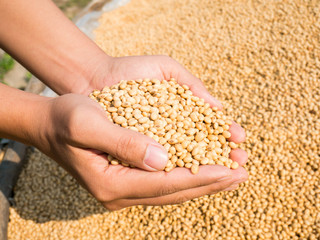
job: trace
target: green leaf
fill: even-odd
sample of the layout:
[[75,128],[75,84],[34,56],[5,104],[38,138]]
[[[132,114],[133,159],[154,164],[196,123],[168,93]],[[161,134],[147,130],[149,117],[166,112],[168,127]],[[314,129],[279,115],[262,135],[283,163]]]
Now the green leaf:
[[6,52],[0,60],[0,79],[1,81],[4,77],[4,75],[14,67],[14,59],[8,54]]

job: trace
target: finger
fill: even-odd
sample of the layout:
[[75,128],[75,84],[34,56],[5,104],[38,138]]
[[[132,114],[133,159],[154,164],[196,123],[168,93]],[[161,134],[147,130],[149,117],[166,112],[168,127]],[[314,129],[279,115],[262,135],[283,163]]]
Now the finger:
[[201,80],[197,78],[193,77],[194,78],[192,82],[192,83],[187,84],[194,95],[204,99],[205,101],[205,102],[209,103],[211,107],[216,107],[221,110],[223,107],[222,103],[210,94],[206,88]]
[[229,156],[232,160],[238,162],[239,165],[241,166],[245,165],[248,159],[248,155],[247,152],[241,149],[234,149],[230,152]]
[[[193,75],[187,70],[184,68],[178,63],[177,62],[175,63],[179,65],[174,67],[175,68],[171,71],[177,75],[172,74],[172,78],[173,77],[177,80],[180,85],[184,84],[188,86],[195,96],[202,98],[206,101],[205,102],[209,103],[211,107],[216,107],[220,109],[224,108],[220,101],[215,98],[209,93],[204,84],[202,81]],[[170,65],[173,67],[173,65],[175,64]],[[176,70],[179,69],[178,71]]]
[[239,184],[245,182],[248,178],[248,174],[246,170],[242,167],[240,167],[234,170],[232,170],[232,184]]
[[234,122],[230,125],[229,132],[231,133],[231,137],[227,139],[232,142],[239,143],[244,142],[246,137],[245,130],[238,124]]
[[150,198],[136,199],[121,199],[106,203],[102,203],[105,207],[111,210],[117,210],[131,206],[140,205],[154,206],[165,205],[179,204],[190,200],[196,198],[206,195],[212,195],[224,190],[232,185],[224,183],[221,184],[217,183],[211,185],[182,191],[168,195],[163,196],[159,197]]
[[112,156],[121,161],[139,168],[150,171],[163,170],[168,160],[167,151],[163,146],[151,138],[142,134],[116,125],[112,123],[103,115],[101,116],[95,116],[86,131],[87,137],[82,144],[87,147],[99,150],[112,155]]
[[59,162],[80,184],[83,187],[89,191],[93,196],[97,196],[97,192],[93,191],[96,190],[101,191],[106,188],[105,183],[103,180],[107,170],[108,170],[109,164],[107,158],[107,154],[97,150],[91,149],[85,149],[74,147],[70,147],[69,155],[70,159],[67,161]]
[[[218,182],[213,183],[209,185],[199,187],[185,190],[163,196],[149,198],[133,199],[122,199],[102,204],[106,207],[111,210],[118,210],[127,207],[137,205],[146,205],[153,206],[158,205],[177,204],[185,202],[192,199],[200,197],[206,195],[210,195],[215,194],[221,191],[225,191],[232,190],[236,189],[238,186],[240,181],[242,182],[246,180],[247,176],[244,174],[242,169],[237,170],[239,171],[234,171],[234,178]],[[233,181],[237,179],[236,183]],[[239,179],[240,176],[243,179]]]
[[190,169],[182,168],[176,168],[170,172],[149,172],[137,169],[126,168],[116,165],[118,166],[109,166],[107,178],[117,178],[117,184],[110,186],[110,190],[117,193],[117,199],[130,198],[144,198],[162,196],[188,189],[209,185],[221,181],[231,180],[234,174],[231,170],[223,166],[215,165],[217,166],[201,166],[197,175],[191,173]]
[[231,191],[236,190],[239,186],[239,184],[234,184],[230,185],[227,189],[226,187],[225,191]]

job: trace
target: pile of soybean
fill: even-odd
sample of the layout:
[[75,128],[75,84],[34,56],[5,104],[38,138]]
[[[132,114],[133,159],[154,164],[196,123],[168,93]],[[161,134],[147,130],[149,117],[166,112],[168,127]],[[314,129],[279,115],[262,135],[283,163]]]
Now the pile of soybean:
[[116,56],[152,54],[166,54],[176,59],[194,74],[203,80],[211,93],[224,103],[226,115],[231,116],[246,129],[247,141],[241,146],[249,152],[249,160],[246,166],[250,176],[248,181],[235,191],[206,196],[175,206],[151,207],[138,206],[110,213],[105,210],[77,184],[75,180],[55,163],[37,151],[30,152],[28,165],[24,168],[15,191],[15,205],[11,209],[9,229],[9,239],[306,239],[315,240],[320,238],[320,62],[320,1],[248,1],[162,0],[156,1],[132,0],[128,5],[106,14],[101,18],[101,25],[96,31],[96,41],[108,54]]
[[[216,107],[211,107],[205,100],[194,95],[187,85],[180,86],[176,80],[172,78],[168,80],[150,79],[122,80],[121,82],[110,87],[106,86],[100,91],[95,89],[88,97],[99,103],[106,112],[107,118],[113,123],[125,128],[139,132],[154,139],[157,142],[164,146],[168,153],[168,162],[164,169],[167,173],[176,167],[182,167],[189,168],[193,174],[197,174],[199,170],[199,165],[213,165],[217,164],[233,169],[237,169],[240,165],[228,157],[232,149],[237,148],[237,144],[228,140],[232,135],[228,130],[233,121],[225,115]],[[108,161],[113,165],[121,164],[129,168],[129,164],[122,162],[108,154]]]

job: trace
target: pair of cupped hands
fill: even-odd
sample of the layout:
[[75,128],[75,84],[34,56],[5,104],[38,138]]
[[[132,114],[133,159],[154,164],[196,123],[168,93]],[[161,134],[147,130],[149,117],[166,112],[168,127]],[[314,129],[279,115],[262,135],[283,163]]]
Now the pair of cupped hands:
[[[41,115],[46,119],[40,122],[34,135],[32,144],[56,161],[77,179],[80,184],[85,188],[105,207],[110,210],[116,210],[135,205],[153,205],[176,204],[205,195],[236,189],[240,183],[244,182],[248,176],[243,167],[247,160],[247,153],[239,148],[231,151],[230,158],[239,163],[240,167],[235,170],[231,170],[226,167],[218,165],[211,165],[201,166],[198,174],[193,175],[189,169],[183,168],[176,168],[169,172],[162,171],[168,159],[166,150],[158,143],[152,139],[140,133],[117,126],[108,120],[104,111],[99,104],[88,98],[88,94],[94,89],[101,89],[106,85],[111,86],[122,80],[132,80],[142,78],[149,78],[166,79],[175,78],[179,84],[187,84],[194,95],[202,98],[212,106],[222,108],[221,103],[209,94],[202,82],[176,61],[166,56],[133,56],[108,59],[108,63],[102,63],[97,68],[96,72],[86,84],[74,86],[75,92],[50,99],[41,107]],[[239,143],[245,141],[245,132],[238,124],[233,123],[230,128],[231,136],[229,140]],[[123,162],[137,167],[133,168],[109,164],[107,159],[108,153]]]

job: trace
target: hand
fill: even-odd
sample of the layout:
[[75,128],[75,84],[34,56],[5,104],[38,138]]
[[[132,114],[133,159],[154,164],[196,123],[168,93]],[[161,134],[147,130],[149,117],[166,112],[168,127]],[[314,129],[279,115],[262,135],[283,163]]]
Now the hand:
[[[193,175],[189,169],[177,168],[168,173],[163,171],[156,171],[146,164],[146,159],[153,156],[146,154],[148,146],[152,145],[160,151],[164,149],[154,140],[139,133],[117,126],[108,120],[104,111],[98,104],[87,97],[75,94],[68,94],[47,101],[43,107],[42,119],[34,138],[33,144],[46,154],[55,160],[74,176],[89,192],[109,210],[114,210],[138,204],[149,205],[156,205],[180,203],[207,194],[213,194],[220,191],[234,189],[241,182],[246,180],[247,175],[243,168],[232,170],[222,166],[201,166],[198,175]],[[109,153],[122,161],[140,168],[130,168],[119,165],[108,165],[107,154]],[[247,155],[241,150],[232,150],[231,157],[241,165],[247,161]],[[166,165],[166,155],[159,154],[155,168],[161,169]]]
[[[155,205],[176,203],[207,194],[215,193],[219,191],[232,189],[247,178],[247,174],[242,167],[233,171],[221,166],[201,166],[198,175],[192,175],[188,169],[178,168],[169,173],[161,172],[151,172],[164,166],[165,156],[161,153],[156,160],[148,155],[147,146],[153,145],[161,151],[162,147],[149,138],[111,124],[98,104],[86,97],[75,95],[66,95],[49,101],[24,93],[18,93],[0,85],[0,95],[2,99],[0,111],[0,135],[32,144],[54,159],[66,169],[106,207],[110,209],[117,209],[138,204]],[[181,83],[189,85],[194,94],[203,98],[212,105],[221,107],[220,103],[209,94],[201,82],[175,61],[170,58],[162,56],[111,58],[106,55],[65,17],[52,2],[37,0],[28,1],[16,0],[6,4],[0,4],[0,46],[13,55],[40,79],[58,93],[62,94],[75,92],[87,95],[94,88],[100,89],[107,85],[112,85],[123,79],[150,78],[168,79],[172,77]],[[125,168],[121,166],[109,166],[105,153],[110,153],[121,160],[141,168],[137,169]],[[244,131],[235,123],[230,129],[232,136],[231,140],[237,142],[243,141],[245,137]],[[229,156],[243,165],[248,158],[243,150],[234,150]],[[37,112],[41,112],[41,116],[33,117]],[[38,46],[28,48],[24,46]]]

